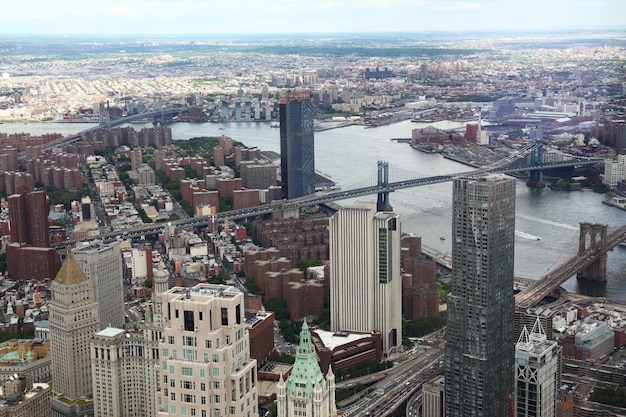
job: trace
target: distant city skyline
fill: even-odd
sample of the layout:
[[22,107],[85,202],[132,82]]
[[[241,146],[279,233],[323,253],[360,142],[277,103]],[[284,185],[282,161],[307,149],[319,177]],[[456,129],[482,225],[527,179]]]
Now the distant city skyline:
[[626,3],[621,0],[602,0],[595,2],[580,0],[567,0],[514,2],[501,0],[344,0],[307,2],[302,0],[284,0],[213,2],[154,0],[137,0],[133,2],[114,0],[107,2],[52,2],[40,0],[26,0],[3,5],[0,17],[0,34],[51,34],[62,35],[83,34],[116,35],[160,34],[165,35],[319,33],[351,33],[449,31],[540,31],[569,29],[580,31],[599,29],[625,29]]

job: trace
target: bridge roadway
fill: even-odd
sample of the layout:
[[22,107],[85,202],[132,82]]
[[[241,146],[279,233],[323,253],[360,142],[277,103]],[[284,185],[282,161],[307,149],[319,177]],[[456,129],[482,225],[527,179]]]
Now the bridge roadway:
[[65,138],[48,143],[42,146],[42,151],[45,152],[59,146],[68,145],[82,140],[82,135],[90,132],[99,130],[104,128],[108,128],[118,126],[133,121],[146,118],[150,118],[158,116],[163,116],[177,114],[181,111],[185,111],[186,107],[179,108],[170,108],[159,110],[153,110],[129,116],[117,118],[112,120],[105,125],[98,124],[93,127],[81,131],[74,135],[71,135]]
[[444,253],[426,245],[422,242],[422,253],[426,255],[436,262],[440,267],[443,267],[448,270],[452,270],[452,259],[448,252]]
[[[581,254],[577,254],[552,271],[535,281],[515,296],[515,302],[518,307],[527,308],[532,306],[540,302],[545,297],[570,278],[597,260],[600,254],[600,250],[591,246]],[[623,241],[626,240],[626,224],[607,235],[607,251],[612,250]]]
[[[595,158],[593,159],[573,160],[548,163],[541,165],[531,165],[519,167],[501,167],[480,169],[461,173],[392,182],[385,186],[378,185],[349,190],[334,190],[319,192],[312,195],[290,200],[283,200],[260,206],[218,213],[214,216],[218,221],[227,218],[231,220],[237,220],[265,215],[278,211],[296,209],[307,206],[325,203],[379,193],[392,192],[396,190],[450,181],[455,178],[476,176],[486,173],[506,173],[575,166],[597,164],[604,160]],[[110,232],[87,238],[70,240],[57,243],[51,246],[59,248],[70,246],[79,241],[86,241],[100,239],[105,241],[113,240],[117,237],[132,238],[147,234],[160,232],[168,223],[156,223]],[[208,221],[208,216],[198,216],[169,222],[172,225],[178,228],[194,227],[206,225]]]
[[378,193],[392,192],[401,189],[446,182],[462,177],[474,177],[486,173],[505,173],[524,172],[538,170],[544,170],[567,167],[589,165],[594,165],[605,161],[600,158],[591,158],[589,159],[580,159],[522,166],[516,167],[505,167],[483,168],[471,171],[453,174],[412,179],[402,181],[390,182],[387,186],[377,185],[353,189],[352,190],[319,192],[309,196],[303,197],[297,200],[291,200],[302,206],[307,205],[311,205],[358,197],[371,194]]

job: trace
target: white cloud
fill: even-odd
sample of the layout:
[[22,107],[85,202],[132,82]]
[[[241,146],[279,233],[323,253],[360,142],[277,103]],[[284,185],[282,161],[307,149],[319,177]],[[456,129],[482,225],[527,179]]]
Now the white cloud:
[[530,30],[562,26],[590,28],[612,25],[626,27],[626,0],[599,0],[592,2],[585,0],[527,0],[523,3],[507,0],[255,0],[204,1],[196,0],[112,0],[105,2],[58,2],[47,0],[14,0],[0,12],[0,33],[90,33],[106,31],[117,34],[130,33],[174,34],[199,33],[338,32],[437,30],[471,30],[481,26],[496,29],[523,29]]
[[112,8],[112,15],[120,15],[126,17],[132,16],[136,14],[134,9],[130,7],[126,6],[117,6]]

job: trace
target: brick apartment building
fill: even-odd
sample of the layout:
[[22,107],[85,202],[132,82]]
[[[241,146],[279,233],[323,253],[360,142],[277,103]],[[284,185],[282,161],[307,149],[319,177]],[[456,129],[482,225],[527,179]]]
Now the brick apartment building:
[[434,317],[438,315],[439,311],[439,294],[436,279],[436,266],[435,261],[427,259],[422,255],[421,238],[413,235],[404,235],[401,240],[402,248],[401,256],[402,278],[403,283],[402,288],[402,310],[404,318],[408,320],[416,320],[425,317]]

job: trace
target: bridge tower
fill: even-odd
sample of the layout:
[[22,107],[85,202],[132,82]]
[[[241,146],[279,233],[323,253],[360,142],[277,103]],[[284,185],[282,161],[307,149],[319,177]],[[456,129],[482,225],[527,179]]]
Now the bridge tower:
[[157,111],[161,112],[159,114],[154,116],[153,119],[153,125],[155,126],[160,123],[161,125],[165,122],[164,118],[163,109],[163,105],[162,100],[160,95],[156,95],[150,107],[152,111]]
[[99,125],[100,126],[104,128],[109,128],[111,127],[110,114],[109,112],[108,101],[106,106],[102,106],[99,113],[99,117],[98,121]]
[[[387,161],[378,161],[378,170],[377,168],[378,179],[377,183],[379,187],[387,187],[389,183],[389,165]],[[391,211],[392,209],[389,203],[389,191],[379,192],[377,200],[377,211]]]
[[[527,182],[527,186],[535,188],[544,188],[545,184],[543,181],[543,171],[540,169],[530,171],[530,178]],[[530,165],[543,165],[543,143],[539,142],[536,142],[536,146],[531,150],[530,157]]]
[[590,248],[599,252],[598,259],[586,268],[582,270],[577,274],[577,278],[603,282],[606,281],[607,269],[607,225],[603,224],[597,224],[582,222],[580,224],[580,231],[578,255],[579,257]]

